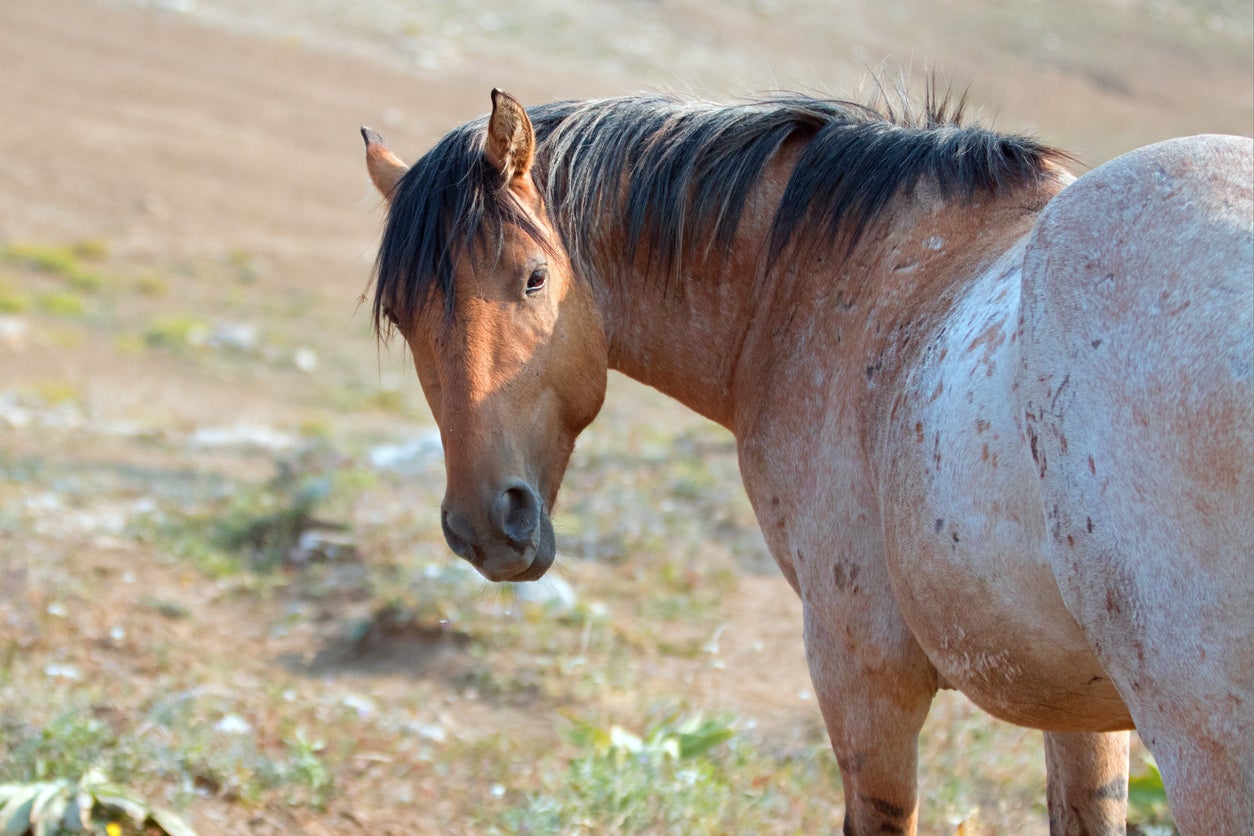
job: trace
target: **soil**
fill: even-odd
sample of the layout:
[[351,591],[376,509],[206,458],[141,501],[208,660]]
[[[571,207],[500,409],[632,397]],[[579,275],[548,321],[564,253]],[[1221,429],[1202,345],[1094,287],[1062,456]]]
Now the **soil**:
[[[95,642],[92,656],[63,650],[91,678],[115,670],[134,690],[159,689],[168,673],[131,663],[157,643],[185,669],[218,669],[235,687],[264,689],[298,671],[310,689],[333,679],[380,701],[420,686],[436,701],[461,691],[462,646],[432,636],[381,637],[366,661],[338,662],[324,618],[343,618],[354,602],[331,601],[285,632],[273,630],[277,614],[164,557],[155,545],[120,534],[146,492],[202,500],[230,483],[268,479],[284,435],[312,425],[330,437],[402,442],[430,423],[402,351],[377,346],[358,298],[367,289],[383,211],[364,170],[358,125],[371,124],[411,161],[448,129],[487,110],[493,85],[531,102],[660,88],[726,98],[782,87],[864,96],[873,69],[891,81],[903,66],[916,90],[926,71],[967,91],[976,111],[1001,128],[1032,132],[1094,164],[1149,142],[1192,132],[1250,133],[1254,126],[1254,26],[1247,3],[1117,0],[1096,3],[824,2],[817,0],[605,0],[478,3],[472,16],[455,3],[315,2],[41,0],[0,5],[0,244],[107,242],[110,270],[160,275],[159,292],[105,302],[99,325],[68,329],[33,314],[0,335],[0,453],[8,474],[36,467],[54,484],[51,492],[10,482],[0,526],[0,634],[43,652],[56,643],[42,615],[55,597],[43,580],[71,561],[78,581],[65,637]],[[766,735],[813,742],[823,740],[800,646],[800,607],[782,579],[743,563],[721,606],[729,618],[717,637],[724,666],[664,660],[655,677],[687,682],[692,702],[756,719]],[[271,806],[245,813],[225,802],[200,805],[194,816],[201,832],[424,832],[440,817],[387,800],[388,784],[320,815]],[[257,319],[274,349],[262,362],[189,362],[176,352],[120,350],[119,329],[133,333],[168,309]],[[611,434],[647,421],[706,433],[704,422],[627,380],[615,379],[606,413],[591,432]],[[458,716],[461,726],[508,729],[528,721],[522,709],[505,705]],[[209,428],[279,435],[231,444],[194,441]],[[398,393],[403,409],[353,408],[379,391]],[[135,606],[140,597],[165,602],[187,618]],[[73,408],[59,412],[49,382],[70,390]],[[317,356],[316,371],[292,367],[298,348]],[[568,570],[573,583],[598,571],[587,561]],[[107,627],[126,611],[125,639],[113,639]],[[45,393],[23,418],[16,404],[32,392]]]

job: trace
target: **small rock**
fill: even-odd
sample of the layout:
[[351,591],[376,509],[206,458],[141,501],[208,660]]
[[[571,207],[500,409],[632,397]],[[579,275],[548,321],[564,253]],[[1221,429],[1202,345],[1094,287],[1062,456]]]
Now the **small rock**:
[[356,712],[359,718],[366,718],[375,712],[375,705],[373,701],[365,697],[354,694],[347,694],[340,701],[342,705]]
[[252,731],[251,725],[243,718],[236,714],[227,714],[213,726],[216,731],[225,734],[243,735]]
[[369,459],[372,467],[377,470],[383,470],[401,473],[415,473],[442,461],[443,449],[438,430],[432,429],[413,440],[401,443],[377,445],[369,450]]
[[205,448],[227,448],[231,447],[258,448],[275,452],[293,448],[297,443],[296,437],[273,428],[257,425],[238,424],[226,427],[200,427],[188,439],[190,446]]
[[288,555],[288,562],[301,565],[313,562],[334,562],[354,559],[356,555],[356,542],[350,533],[326,528],[310,528],[301,532],[297,544]]
[[250,323],[219,323],[210,330],[207,340],[208,344],[213,347],[238,351],[244,353],[252,353],[257,349],[259,341],[257,327]]
[[16,351],[25,348],[27,335],[29,328],[26,320],[20,317],[12,316],[0,316],[0,344]]
[[69,664],[50,663],[44,667],[44,673],[48,676],[54,678],[61,678],[73,681],[79,681],[82,677],[81,672],[76,666]]
[[311,373],[317,370],[318,366],[318,358],[316,353],[313,349],[306,347],[301,347],[296,349],[293,355],[293,365],[300,371],[307,373]]

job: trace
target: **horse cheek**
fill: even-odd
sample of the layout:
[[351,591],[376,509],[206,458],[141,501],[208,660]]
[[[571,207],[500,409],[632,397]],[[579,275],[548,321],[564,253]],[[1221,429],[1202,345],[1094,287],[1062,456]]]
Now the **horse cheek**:
[[564,305],[563,316],[559,317],[550,349],[553,353],[552,363],[558,370],[557,388],[562,403],[563,421],[573,439],[594,420],[602,405],[606,390],[608,370],[608,351],[604,329],[595,310],[587,300],[575,299]]

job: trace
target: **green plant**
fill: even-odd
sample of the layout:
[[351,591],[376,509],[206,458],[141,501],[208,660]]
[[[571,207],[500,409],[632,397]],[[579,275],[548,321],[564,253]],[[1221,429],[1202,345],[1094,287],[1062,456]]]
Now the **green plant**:
[[241,493],[212,525],[210,540],[225,550],[250,556],[253,567],[261,569],[271,569],[281,564],[296,548],[302,533],[314,524],[314,510],[330,493],[330,481],[322,477],[303,478],[281,475],[261,491]]
[[66,247],[15,244],[5,247],[2,254],[5,261],[62,279],[72,290],[91,293],[99,290],[105,282],[100,275],[86,268],[80,263],[80,259],[99,260],[107,253],[107,247],[101,242],[82,242]]
[[297,784],[307,796],[308,802],[315,807],[321,808],[324,804],[328,793],[332,787],[332,774],[321,756],[326,744],[321,740],[310,739],[302,728],[298,727],[292,735],[284,740],[289,752],[289,758],[284,770],[289,783]]
[[563,832],[572,825],[610,832],[665,832],[681,828],[686,832],[722,832],[745,824],[733,770],[737,759],[716,756],[717,750],[735,736],[726,718],[681,717],[670,713],[639,736],[615,724],[605,728],[573,716],[569,739],[581,752],[570,761],[559,788],[532,796],[526,807],[507,816],[512,827],[541,832]]
[[0,276],[0,314],[20,314],[29,309],[31,302],[29,295],[12,288],[8,281]]
[[1173,824],[1161,774],[1152,756],[1146,755],[1143,771],[1129,778],[1128,787],[1128,821],[1139,827],[1141,832],[1147,834],[1161,830],[1166,833],[1171,833]]
[[84,313],[86,306],[81,296],[71,291],[55,291],[40,295],[37,301],[40,309],[47,313],[57,316],[71,318],[81,317]]
[[133,831],[155,832],[172,836],[194,836],[194,832],[184,820],[173,812],[153,806],[132,794],[127,788],[111,783],[103,772],[93,768],[76,780],[66,779],[0,784],[0,831],[7,836],[43,836],[49,834],[102,830],[110,834],[122,832],[121,823],[128,823]]
[[180,350],[200,344],[207,338],[208,324],[204,319],[192,315],[168,314],[156,318],[143,332],[144,342],[151,348],[171,350]]

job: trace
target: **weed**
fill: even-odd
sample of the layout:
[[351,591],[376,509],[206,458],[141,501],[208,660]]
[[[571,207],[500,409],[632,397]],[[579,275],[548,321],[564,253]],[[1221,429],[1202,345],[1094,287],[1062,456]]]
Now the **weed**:
[[326,748],[323,741],[309,739],[303,728],[298,727],[292,735],[283,741],[288,748],[289,758],[284,770],[286,779],[285,783],[297,785],[312,806],[321,809],[332,786],[332,775],[320,754]]
[[32,386],[32,393],[39,402],[46,406],[54,406],[76,402],[79,398],[79,392],[73,383],[63,380],[44,380]]
[[42,311],[51,315],[68,318],[79,318],[85,313],[86,306],[81,296],[73,291],[54,291],[42,294],[37,299],[37,304]]
[[162,276],[155,274],[144,274],[134,281],[134,290],[141,295],[153,299],[165,297],[168,293],[168,283]]
[[666,832],[705,833],[734,832],[765,823],[754,814],[755,801],[738,788],[740,769],[747,765],[746,750],[738,752],[726,745],[735,735],[728,718],[683,717],[673,712],[655,721],[645,733],[637,735],[615,724],[606,728],[575,717],[568,737],[578,750],[558,783],[527,799],[526,807],[506,813],[507,824],[519,830],[546,833],[567,832],[572,826],[598,832]]
[[10,781],[34,780],[41,781],[69,775],[81,775],[95,763],[110,773],[125,774],[136,765],[130,753],[118,748],[116,735],[111,727],[88,710],[76,705],[56,716],[42,728],[23,728],[8,736],[13,743],[0,749],[7,755],[1,760],[7,765],[0,768],[0,777]]
[[93,768],[77,780],[62,778],[54,780],[22,783],[0,784],[0,827],[4,834],[86,832],[123,833],[123,823],[129,824],[131,832],[168,834],[172,836],[193,836],[193,832],[182,818],[170,811],[150,806],[125,787],[110,783],[105,774]]
[[303,532],[314,525],[314,509],[330,492],[330,483],[325,478],[289,479],[281,476],[261,491],[240,493],[213,525],[210,537],[214,543],[227,551],[249,555],[253,568],[265,570],[272,569],[284,562],[294,551]]
[[193,315],[179,314],[168,314],[156,318],[143,332],[143,341],[152,348],[178,351],[201,345],[208,339],[209,325],[204,319]]
[[248,285],[255,283],[260,275],[255,256],[252,252],[242,248],[235,248],[229,253],[227,259],[228,263],[236,272],[238,280],[243,284]]
[[81,259],[99,260],[108,252],[102,243],[83,242],[69,247],[59,247],[15,244],[5,247],[0,255],[4,261],[59,278],[71,289],[78,292],[91,293],[99,291],[105,282],[100,275],[86,268],[80,263]]
[[30,307],[32,303],[29,295],[12,288],[8,282],[0,277],[0,314],[18,314],[26,312]]
[[109,248],[107,242],[101,239],[85,239],[71,245],[70,250],[78,258],[90,261],[101,261],[109,256]]
[[[317,511],[333,501],[348,505],[350,496],[370,483],[371,477],[353,469],[337,468],[338,462],[324,456],[325,448],[314,446],[276,464],[278,474],[261,486],[241,486],[196,511],[174,515],[147,525],[153,527],[138,534],[147,534],[190,561],[209,577],[222,578],[249,569],[265,573],[299,557],[311,547],[304,545],[305,534],[315,529],[322,533],[343,531],[346,526],[318,518]],[[355,551],[350,536],[337,534],[334,545],[338,556],[349,556]]]
[[390,389],[379,389],[366,398],[368,407],[387,413],[399,414],[405,412],[406,401],[404,395],[400,390]]
[[1143,771],[1130,777],[1128,792],[1128,821],[1139,828],[1140,832],[1148,834],[1152,832],[1171,832],[1173,823],[1161,774],[1152,756],[1146,754]]

